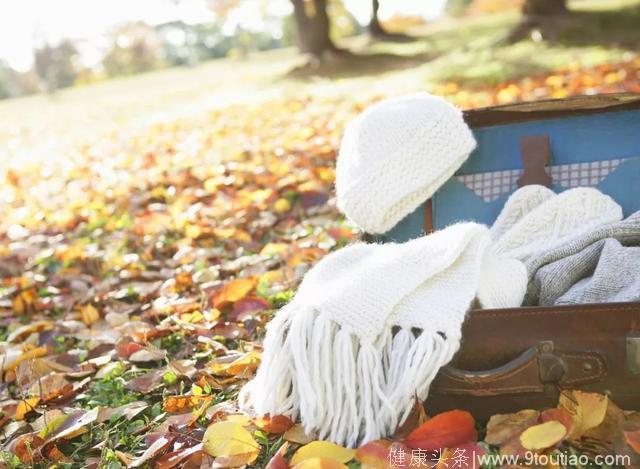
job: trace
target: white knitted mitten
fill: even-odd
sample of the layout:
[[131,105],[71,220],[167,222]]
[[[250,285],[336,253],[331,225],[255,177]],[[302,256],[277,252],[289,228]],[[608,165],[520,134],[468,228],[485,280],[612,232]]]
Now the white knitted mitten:
[[[593,188],[579,187],[563,192],[544,201],[520,218],[510,227],[494,240],[492,251],[496,254],[523,260],[537,252],[554,247],[595,228],[612,222],[621,220],[623,215],[621,207],[610,197]],[[530,191],[525,187],[514,193],[513,197],[522,197],[518,192],[525,191],[534,196],[534,205],[544,191],[534,190]],[[518,210],[527,204],[520,201],[515,205]],[[506,220],[519,217],[506,214],[502,218]],[[501,222],[504,226],[508,226],[508,222]],[[500,225],[497,231],[501,230]]]

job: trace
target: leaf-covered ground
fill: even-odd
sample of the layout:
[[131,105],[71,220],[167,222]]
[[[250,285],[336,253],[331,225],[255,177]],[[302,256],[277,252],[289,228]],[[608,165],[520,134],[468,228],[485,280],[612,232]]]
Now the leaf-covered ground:
[[[233,397],[259,365],[263,327],[279,306],[290,299],[305,272],[325,254],[357,239],[358,234],[335,210],[332,189],[336,151],[344,124],[380,95],[364,97],[298,94],[253,105],[233,105],[165,120],[135,132],[113,131],[69,144],[65,158],[28,165],[8,164],[0,191],[0,357],[2,372],[0,391],[1,460],[6,467],[231,467],[247,464],[274,468],[301,467],[409,467],[415,452],[446,448],[438,467],[443,468],[462,448],[490,454],[520,454],[527,448],[545,454],[596,454],[614,451],[631,455],[640,448],[639,414],[623,412],[601,395],[565,393],[557,410],[529,411],[495,419],[478,436],[472,417],[458,411],[429,419],[419,405],[409,424],[396,435],[396,442],[377,442],[355,452],[309,441],[294,422],[280,416],[255,420],[237,413]],[[627,61],[584,69],[573,67],[488,87],[464,87],[452,80],[426,88],[467,107],[584,93],[640,91],[640,59],[629,57]],[[391,459],[406,452],[406,462]],[[630,467],[640,464],[636,454]]]

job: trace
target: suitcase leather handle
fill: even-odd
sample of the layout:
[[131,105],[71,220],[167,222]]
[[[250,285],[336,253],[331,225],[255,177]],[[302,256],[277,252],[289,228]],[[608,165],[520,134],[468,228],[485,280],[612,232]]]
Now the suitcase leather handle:
[[539,345],[528,349],[515,359],[500,367],[483,371],[468,371],[449,366],[442,369],[431,388],[431,393],[444,394],[478,396],[530,393],[542,393],[549,384],[560,387],[582,385],[601,381],[606,374],[605,361],[599,353],[589,351],[573,352],[553,352],[553,345],[549,346],[550,342],[544,342]]

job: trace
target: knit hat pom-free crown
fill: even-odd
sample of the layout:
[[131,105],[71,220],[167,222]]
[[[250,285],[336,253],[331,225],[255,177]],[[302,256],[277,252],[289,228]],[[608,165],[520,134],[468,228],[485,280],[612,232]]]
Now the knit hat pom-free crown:
[[465,161],[476,145],[472,132],[465,123],[460,110],[442,98],[424,93],[383,100],[367,108],[347,126],[341,144],[337,161],[336,188],[338,208],[351,220],[368,233],[385,233],[433,195],[455,172]]

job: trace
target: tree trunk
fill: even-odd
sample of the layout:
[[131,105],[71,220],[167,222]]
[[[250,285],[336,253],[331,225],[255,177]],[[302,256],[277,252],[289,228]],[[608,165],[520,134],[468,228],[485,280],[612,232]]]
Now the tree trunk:
[[372,16],[371,20],[369,24],[369,30],[372,35],[375,36],[381,35],[385,32],[381,25],[379,21],[378,15],[379,7],[379,0],[372,0]]
[[567,9],[566,0],[525,0],[522,11],[524,15],[537,16],[552,16],[558,14],[566,13]]
[[369,32],[374,38],[379,38],[385,40],[401,42],[411,41],[413,39],[405,34],[388,32],[388,31],[384,29],[380,23],[378,15],[379,7],[379,0],[372,0],[372,17],[368,26]]
[[327,10],[327,0],[313,0],[314,11],[312,15],[308,14],[305,5],[305,0],[291,0],[294,7],[294,15],[297,27],[299,48],[302,52],[310,54],[317,59],[321,60],[327,52],[336,52],[338,49],[333,43],[330,37],[330,21]]
[[506,42],[513,43],[526,38],[535,30],[539,31],[542,37],[553,40],[556,34],[557,22],[555,18],[564,16],[568,11],[567,4],[567,0],[525,0],[522,10],[522,16],[520,21],[507,37]]

